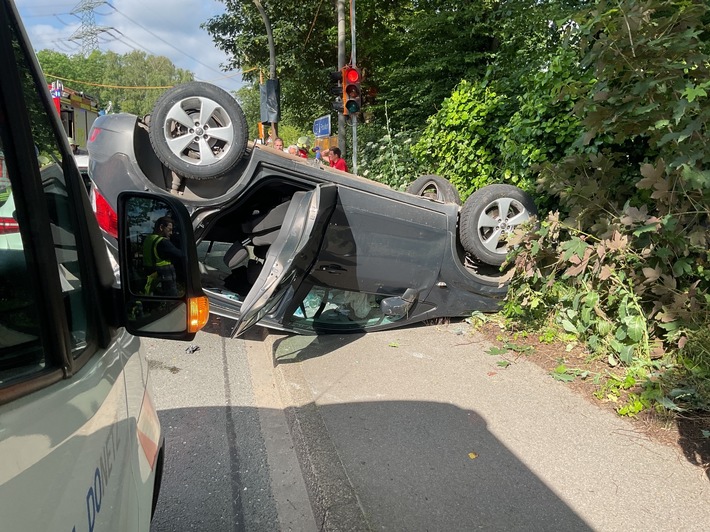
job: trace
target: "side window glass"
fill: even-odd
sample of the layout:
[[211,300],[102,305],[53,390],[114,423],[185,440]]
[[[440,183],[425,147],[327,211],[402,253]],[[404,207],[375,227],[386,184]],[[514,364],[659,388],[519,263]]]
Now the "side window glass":
[[[74,358],[81,354],[87,344],[87,316],[77,242],[77,224],[68,192],[58,141],[46,108],[31,74],[28,60],[23,54],[15,27],[10,26],[1,30],[8,31],[13,41],[23,86],[23,91],[31,122],[33,139],[50,221],[49,231],[53,240],[57,269],[46,269],[58,272],[64,305],[63,311],[66,315],[70,330],[70,345]],[[27,254],[28,243],[32,242],[32,231],[18,222],[16,215],[16,199],[13,194],[12,182],[19,182],[28,176],[11,175],[2,156],[0,182],[0,385],[42,370],[47,362],[42,346],[40,324],[37,309],[42,304],[42,294],[36,294],[37,281],[28,277]]]
[[78,229],[73,211],[75,207],[69,197],[58,140],[30,72],[26,58],[18,55],[18,66],[26,72],[22,77],[27,106],[31,119],[32,132],[40,167],[42,183],[49,212],[51,233],[55,248],[55,253],[70,333],[72,353],[75,358],[81,354],[87,343],[87,315],[84,295],[82,290],[83,282],[78,252],[77,241]]
[[363,330],[399,320],[402,316],[390,316],[385,314],[382,309],[381,302],[389,297],[387,295],[362,293],[314,285],[299,306],[294,312],[291,318],[293,326],[298,329],[320,333],[331,332],[341,330]]
[[[34,284],[27,279],[27,265],[20,228],[15,216],[14,198],[4,156],[4,152],[0,151],[0,385],[44,369],[45,365],[44,351],[41,344],[39,320],[37,309],[38,302],[34,289]],[[2,150],[2,139],[0,139],[0,150]]]

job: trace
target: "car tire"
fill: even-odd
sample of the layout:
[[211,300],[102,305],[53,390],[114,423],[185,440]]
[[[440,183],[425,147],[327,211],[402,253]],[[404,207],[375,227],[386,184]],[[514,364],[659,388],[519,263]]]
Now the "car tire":
[[411,194],[435,199],[445,203],[453,203],[461,206],[460,196],[456,188],[446,179],[437,175],[423,175],[406,187],[405,191]]
[[508,250],[506,239],[507,234],[511,233],[517,226],[537,215],[537,210],[532,196],[515,186],[504,184],[493,184],[480,189],[470,196],[463,205],[460,216],[459,233],[460,240],[465,251],[487,264],[495,266],[501,266],[505,261]]
[[[248,129],[245,116],[237,101],[227,92],[211,84],[200,82],[191,82],[174,87],[161,96],[154,106],[149,133],[154,152],[164,165],[182,177],[200,180],[215,179],[232,170],[244,155],[248,140]],[[210,114],[203,120],[200,115],[208,110]]]

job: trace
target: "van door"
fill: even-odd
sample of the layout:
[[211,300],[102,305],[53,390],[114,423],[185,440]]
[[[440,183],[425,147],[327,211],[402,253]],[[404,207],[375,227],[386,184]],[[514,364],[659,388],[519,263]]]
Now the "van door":
[[9,212],[0,232],[7,242],[0,249],[0,513],[3,530],[148,530],[151,500],[141,526],[137,504],[137,493],[129,465],[137,451],[128,421],[124,366],[138,348],[138,340],[128,335],[111,339],[105,313],[109,305],[99,299],[97,263],[87,231],[88,200],[47,91],[46,86],[12,2],[0,0],[0,145],[4,158],[4,179],[0,199]]

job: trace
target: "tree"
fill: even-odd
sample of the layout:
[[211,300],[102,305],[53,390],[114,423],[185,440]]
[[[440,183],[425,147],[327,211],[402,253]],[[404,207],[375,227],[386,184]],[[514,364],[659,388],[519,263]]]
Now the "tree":
[[115,110],[141,115],[150,113],[155,102],[165,88],[192,80],[194,76],[188,71],[175,67],[169,59],[163,56],[152,56],[140,51],[135,51],[122,55],[111,52],[94,51],[87,58],[79,54],[71,56],[48,50],[42,50],[36,54],[49,83],[60,77],[68,87],[97,97],[103,108],[111,101]]
[[[481,79],[499,54],[517,58],[515,64],[529,66],[531,58],[551,45],[558,33],[549,29],[552,22],[584,1],[482,0],[463,2],[456,0],[394,0],[390,2],[363,0],[357,3],[357,62],[365,74],[364,86],[377,95],[370,108],[382,122],[386,102],[394,129],[423,128],[427,117],[435,113],[443,101],[462,80],[475,81]],[[322,9],[322,0],[284,1],[275,9],[266,6],[273,30],[277,60],[277,72],[282,85],[283,109],[285,116],[305,124],[330,109],[328,73],[337,67],[337,38],[335,1],[330,9]],[[264,24],[252,3],[227,0],[225,14],[213,18],[204,25],[219,47],[230,56],[230,68],[240,68],[249,82],[258,83],[260,74],[269,71],[269,53]],[[501,61],[501,76],[505,75],[505,64]]]

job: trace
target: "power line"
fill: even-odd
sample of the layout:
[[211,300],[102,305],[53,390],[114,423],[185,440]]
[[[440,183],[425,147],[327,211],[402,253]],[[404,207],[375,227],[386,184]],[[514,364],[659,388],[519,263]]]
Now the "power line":
[[67,82],[74,83],[78,83],[90,86],[103,88],[122,89],[148,90],[153,89],[168,89],[174,87],[174,85],[160,86],[126,86],[103,84],[72,79],[59,76],[49,73],[45,73],[45,77],[49,77],[58,79]]
[[72,12],[68,13],[64,10],[68,7],[65,3],[36,5],[31,8],[33,13],[47,13],[43,15],[23,14],[23,18],[30,18],[55,17],[64,27],[71,24],[60,18],[69,15],[78,18],[85,15],[87,19],[82,19],[82,26],[59,46],[56,37],[52,37],[33,39],[37,44],[42,43],[46,47],[50,42],[55,48],[59,48],[65,53],[79,53],[79,50],[69,50],[67,44],[70,40],[80,45],[82,54],[86,56],[92,51],[105,46],[110,42],[120,43],[130,50],[142,50],[153,55],[160,55],[134,40],[113,26],[97,26],[95,20],[96,16],[107,17],[112,14],[96,12],[96,8],[104,5],[150,35],[155,39],[165,44],[181,55],[217,74],[212,80],[202,80],[217,83],[221,80],[228,80],[238,83],[241,73],[238,69],[229,74],[217,69],[186,53],[118,9],[107,0],[81,0]]
[[203,66],[223,76],[223,72],[215,70],[214,68],[187,54],[184,51],[177,48],[172,44],[153,32],[146,28],[138,22],[128,16],[116,8],[111,3],[107,2],[105,3],[119,14],[137,26],[141,28],[154,37],[190,59]]
[[105,27],[100,27],[96,25],[94,13],[95,8],[106,3],[105,0],[83,0],[72,10],[72,14],[80,14],[81,23],[80,28],[73,33],[69,38],[70,41],[81,42],[81,50],[83,55],[87,56],[93,51],[98,49],[98,34],[108,31],[113,28]]

